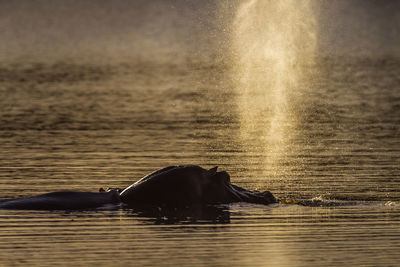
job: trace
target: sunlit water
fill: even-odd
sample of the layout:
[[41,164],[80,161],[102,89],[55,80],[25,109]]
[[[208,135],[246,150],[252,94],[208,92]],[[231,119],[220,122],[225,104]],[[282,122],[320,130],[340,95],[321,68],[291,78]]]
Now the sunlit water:
[[[2,66],[0,70],[0,198],[23,196],[65,189],[97,191],[99,187],[125,187],[149,172],[168,165],[193,163],[208,167],[218,165],[231,174],[233,183],[250,189],[271,190],[278,198],[306,204],[278,204],[269,206],[242,204],[212,208],[207,212],[187,210],[179,213],[156,211],[145,213],[127,209],[69,212],[0,211],[0,260],[2,265],[145,265],[311,266],[332,265],[396,266],[400,259],[400,177],[400,91],[399,60],[395,58],[325,58],[306,68],[320,70],[310,85],[287,97],[290,113],[296,114],[296,123],[291,126],[290,140],[283,143],[281,158],[272,165],[260,164],[264,150],[243,146],[243,131],[237,91],[228,66],[203,62],[174,65],[148,62],[139,62],[128,65],[75,65],[69,62],[52,65]],[[257,123],[270,125],[270,118],[258,118]],[[249,144],[255,144],[258,136],[249,136]]]
[[291,139],[295,138],[293,129],[298,122],[297,110],[291,106],[297,101],[289,98],[300,98],[304,90],[311,86],[312,76],[311,66],[315,64],[315,59],[317,39],[316,10],[311,7],[317,3],[307,0],[300,2],[293,0],[279,1],[265,0],[249,0],[242,2],[238,5],[234,20],[231,26],[232,73],[231,75],[236,93],[237,111],[240,128],[242,149],[258,155],[248,160],[253,164],[260,165],[259,169],[265,169],[261,166],[268,165],[277,172],[281,170],[280,166],[287,151],[291,146]]

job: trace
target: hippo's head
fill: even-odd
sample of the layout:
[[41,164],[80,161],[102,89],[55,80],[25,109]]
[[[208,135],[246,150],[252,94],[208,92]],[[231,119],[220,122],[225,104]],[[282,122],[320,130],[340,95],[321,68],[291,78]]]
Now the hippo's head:
[[120,195],[121,189],[119,188],[109,188],[106,190],[105,190],[101,187],[99,190],[100,193],[104,193],[104,196],[108,196],[110,198],[110,202],[113,203],[119,203],[121,202]]
[[247,202],[265,204],[276,203],[276,199],[269,191],[261,192],[256,191],[246,190],[238,186],[231,184],[230,179],[230,175],[225,171],[218,172],[216,167],[206,171],[207,182],[204,187],[203,192],[203,203],[222,203],[243,202]]
[[222,171],[218,172],[218,170],[217,172],[218,166],[217,166],[205,171],[204,175],[205,173],[206,181],[209,182],[216,182],[218,181],[220,183],[230,183],[230,176],[226,171]]
[[217,171],[218,167],[215,167],[206,171],[206,182],[204,186],[203,195],[203,202],[208,203],[228,203],[232,202],[232,196],[230,186],[230,175],[225,171]]

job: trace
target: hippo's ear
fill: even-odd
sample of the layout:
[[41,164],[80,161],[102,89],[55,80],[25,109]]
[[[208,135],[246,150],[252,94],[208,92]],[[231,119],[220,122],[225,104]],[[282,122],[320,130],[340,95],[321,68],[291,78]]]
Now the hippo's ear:
[[210,177],[215,175],[217,171],[218,167],[218,166],[215,167],[208,170],[207,171],[207,176],[209,176]]

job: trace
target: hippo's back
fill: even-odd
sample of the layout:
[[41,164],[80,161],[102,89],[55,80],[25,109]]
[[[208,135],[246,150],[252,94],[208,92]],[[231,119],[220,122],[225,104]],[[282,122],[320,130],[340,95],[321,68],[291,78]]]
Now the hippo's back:
[[120,197],[122,202],[131,206],[137,206],[149,204],[152,205],[160,205],[183,206],[200,203],[202,194],[202,179],[206,170],[198,166],[193,166],[171,166],[151,174],[141,179],[121,192]]

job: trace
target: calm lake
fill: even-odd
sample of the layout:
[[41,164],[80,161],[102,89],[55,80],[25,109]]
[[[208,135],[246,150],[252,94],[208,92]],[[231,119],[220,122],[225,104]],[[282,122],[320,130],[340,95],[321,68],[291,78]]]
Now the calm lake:
[[230,173],[232,182],[248,189],[269,190],[284,202],[267,206],[248,204],[208,207],[204,210],[167,211],[157,210],[145,212],[128,209],[83,211],[0,211],[0,266],[106,265],[157,266],[161,265],[192,266],[398,266],[400,258],[400,59],[391,57],[371,58],[336,58],[320,58],[314,65],[302,66],[309,73],[307,83],[298,83],[297,89],[280,92],[256,91],[245,92],[238,89],[231,71],[225,64],[205,61],[187,61],[180,63],[141,61],[128,64],[76,64],[68,61],[50,64],[1,65],[0,73],[0,199],[63,190],[97,191],[101,187],[126,187],[149,172],[170,165],[195,164],[205,167],[217,166]]

